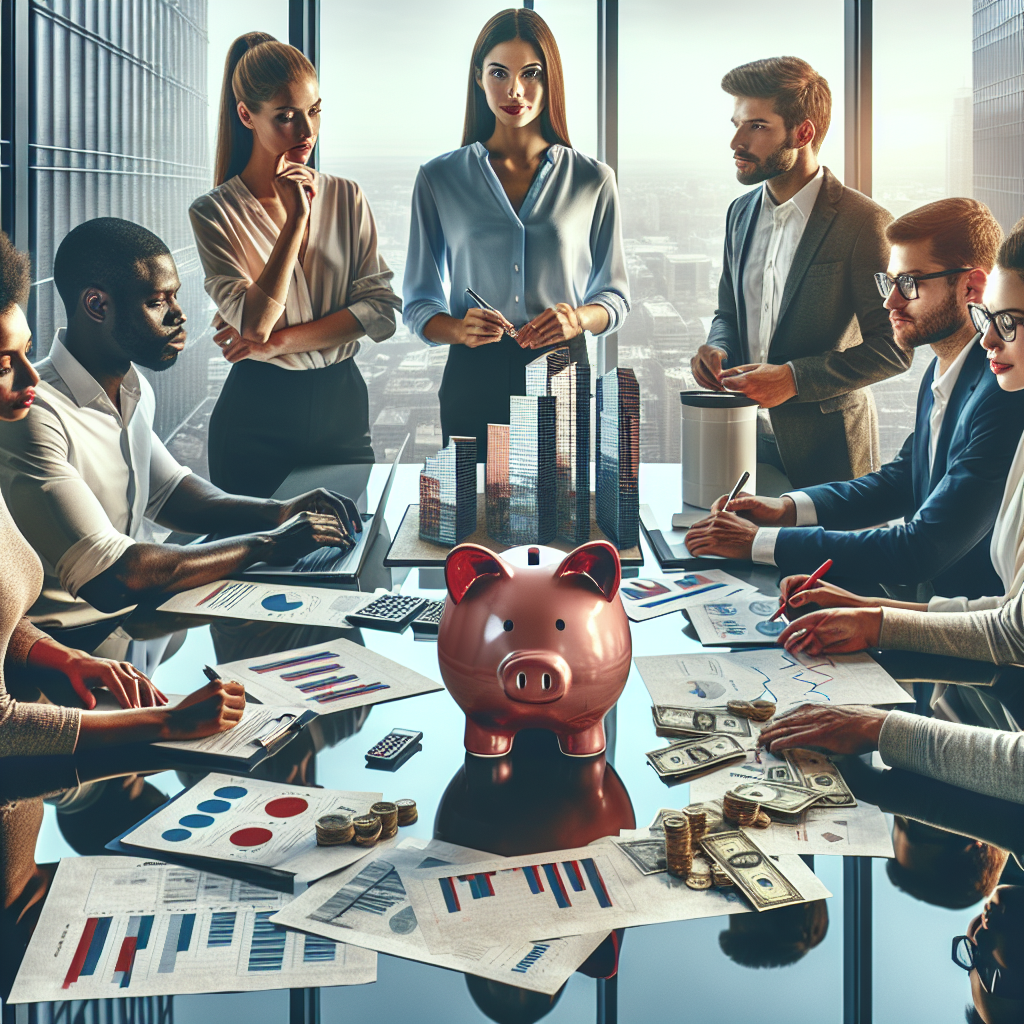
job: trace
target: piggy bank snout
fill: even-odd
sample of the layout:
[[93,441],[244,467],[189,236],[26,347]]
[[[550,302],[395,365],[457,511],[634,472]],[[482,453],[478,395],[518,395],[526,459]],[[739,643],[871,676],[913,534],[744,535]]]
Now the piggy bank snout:
[[498,677],[507,696],[513,701],[533,704],[550,703],[564,696],[571,682],[571,667],[560,655],[547,651],[516,651],[506,657],[498,667]]

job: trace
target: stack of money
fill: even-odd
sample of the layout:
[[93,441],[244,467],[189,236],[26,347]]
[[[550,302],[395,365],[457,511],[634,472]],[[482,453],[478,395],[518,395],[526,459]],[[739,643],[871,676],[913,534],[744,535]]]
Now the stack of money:
[[707,814],[703,809],[699,809],[694,805],[692,810],[691,807],[683,808],[683,815],[689,820],[691,840],[691,845],[696,846],[707,833],[708,829]]
[[340,811],[322,816],[316,822],[316,829],[317,845],[322,846],[330,846],[346,844],[352,841],[354,834],[353,817]]
[[690,873],[692,867],[693,855],[689,820],[682,814],[668,817],[664,820],[666,866],[669,873],[685,879]]
[[746,758],[746,750],[732,737],[721,733],[705,737],[681,741],[647,753],[647,759],[659,776],[672,782],[682,781],[693,775],[706,773],[734,760]]
[[418,812],[415,799],[404,798],[395,801],[395,805],[397,809],[397,822],[399,827],[407,826],[415,823],[418,819]]
[[712,873],[712,864],[702,856],[694,856],[692,862],[691,869],[685,880],[686,887],[700,891],[708,890],[713,886]]
[[726,872],[716,863],[712,863],[711,870],[712,884],[718,888],[726,888],[735,885],[730,875]]
[[394,802],[382,801],[373,804],[370,809],[370,813],[380,817],[381,827],[380,839],[385,840],[394,837],[398,830],[398,808]]
[[722,806],[724,818],[741,826],[752,826],[757,820],[760,813],[760,807],[757,802],[741,797],[730,789],[723,798]]
[[355,844],[363,846],[373,846],[381,836],[382,826],[380,817],[373,812],[353,818],[353,824],[355,835]]
[[730,876],[736,885],[749,900],[754,910],[761,911],[803,902],[804,898],[798,889],[783,873],[781,866],[772,861],[748,834],[732,830],[705,837],[701,844],[702,851],[724,872]]
[[658,705],[651,708],[658,736],[691,735],[700,735],[710,733],[724,733],[739,737],[749,737],[752,729],[746,720],[725,714],[720,710],[715,712]]
[[762,813],[770,814],[772,819],[788,823],[795,823],[802,820],[803,812],[820,800],[820,794],[814,790],[801,786],[763,781],[759,783],[748,782],[738,783],[731,792],[740,799],[756,803],[760,806]]
[[776,711],[776,703],[765,700],[746,701],[742,700],[727,701],[727,709],[731,714],[759,722],[764,722],[773,717]]

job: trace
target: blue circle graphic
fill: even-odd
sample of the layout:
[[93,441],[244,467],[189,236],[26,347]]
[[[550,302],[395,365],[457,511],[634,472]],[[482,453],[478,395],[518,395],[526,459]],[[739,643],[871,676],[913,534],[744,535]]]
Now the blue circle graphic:
[[191,837],[191,832],[185,829],[179,828],[173,828],[162,833],[162,838],[167,841],[172,842],[176,842],[183,841]]
[[780,635],[785,628],[785,624],[780,621],[772,622],[765,620],[757,623],[755,629],[762,634],[766,636],[773,637]]
[[302,607],[303,603],[302,599],[294,600],[289,600],[288,595],[284,593],[277,593],[264,598],[261,603],[264,608],[270,611],[277,612],[285,612],[294,610]]
[[201,814],[190,814],[183,817],[179,820],[179,824],[193,828],[205,828],[212,824],[215,820],[212,816]]
[[230,803],[224,800],[209,799],[198,804],[198,810],[209,813],[220,813],[227,810],[231,807]]
[[245,788],[238,786],[224,786],[215,791],[216,796],[228,799],[236,799],[244,796],[248,793]]

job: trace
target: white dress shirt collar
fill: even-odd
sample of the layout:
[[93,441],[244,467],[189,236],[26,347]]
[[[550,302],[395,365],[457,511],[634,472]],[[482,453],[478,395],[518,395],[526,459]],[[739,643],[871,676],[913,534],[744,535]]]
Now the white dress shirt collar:
[[121,408],[120,413],[101,386],[64,344],[65,329],[57,330],[50,349],[49,358],[54,368],[66,386],[68,394],[80,408],[95,407],[110,413],[120,419],[125,425],[129,423],[141,397],[141,387],[138,373],[135,366],[131,365],[121,384]]
[[937,444],[950,398],[967,357],[973,345],[973,341],[965,345],[943,374],[939,375],[939,364],[936,360],[933,380],[931,386],[933,401],[932,409],[929,418],[929,474],[933,470]]
[[771,194],[768,181],[763,182],[762,209],[771,210],[774,215],[784,210],[788,213],[798,213],[804,222],[808,220],[816,203],[824,178],[824,166],[819,166],[817,172],[811,180],[792,197],[784,203],[777,203]]

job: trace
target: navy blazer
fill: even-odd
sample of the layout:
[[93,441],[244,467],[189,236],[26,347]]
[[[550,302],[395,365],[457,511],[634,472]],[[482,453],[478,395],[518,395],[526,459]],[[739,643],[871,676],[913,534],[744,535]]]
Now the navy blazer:
[[[975,597],[1003,594],[1005,588],[991,564],[989,548],[993,526],[1012,459],[1024,428],[1024,392],[1004,392],[988,366],[984,348],[974,339],[944,414],[931,473],[928,455],[935,360],[924,374],[918,394],[916,427],[896,458],[878,471],[848,482],[821,485],[805,489],[815,506],[819,527],[782,528],[775,546],[775,562],[785,574],[811,572],[829,557],[834,564],[830,574],[837,579],[876,584],[915,584],[931,581],[936,595]],[[902,517],[905,524],[886,528],[864,529],[871,525]]]

